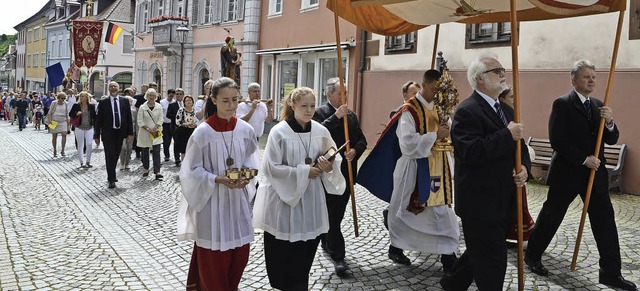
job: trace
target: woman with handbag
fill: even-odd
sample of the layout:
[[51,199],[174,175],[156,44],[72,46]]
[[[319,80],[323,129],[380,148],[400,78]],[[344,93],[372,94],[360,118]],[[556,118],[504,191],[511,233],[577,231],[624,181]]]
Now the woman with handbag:
[[57,136],[59,132],[62,137],[61,145],[62,147],[61,154],[64,158],[65,154],[65,151],[67,131],[69,119],[66,100],[67,95],[63,92],[59,92],[56,97],[58,102],[53,102],[47,115],[47,119],[46,124],[49,125],[49,131],[52,135],[53,157],[57,157]]
[[94,131],[93,127],[96,116],[95,107],[89,103],[90,96],[87,91],[82,91],[79,95],[78,102],[73,105],[69,113],[70,120],[70,124],[75,127],[75,135],[77,146],[78,156],[81,168],[92,168],[91,162],[92,146]]
[[186,95],[183,100],[184,107],[179,109],[176,116],[176,129],[174,135],[174,146],[177,152],[181,154],[180,161],[182,161],[184,157],[186,150],[187,143],[197,125],[196,121],[194,106],[194,98],[190,95]]
[[157,93],[154,89],[148,89],[145,95],[147,102],[140,106],[137,116],[138,131],[137,146],[142,148],[142,161],[144,170],[143,177],[147,177],[149,174],[149,152],[150,148],[153,148],[152,152],[153,160],[153,168],[156,180],[162,180],[163,176],[160,173],[160,167],[161,163],[160,158],[160,146],[163,142],[162,137],[162,133],[163,113],[162,108],[159,103],[156,103]]

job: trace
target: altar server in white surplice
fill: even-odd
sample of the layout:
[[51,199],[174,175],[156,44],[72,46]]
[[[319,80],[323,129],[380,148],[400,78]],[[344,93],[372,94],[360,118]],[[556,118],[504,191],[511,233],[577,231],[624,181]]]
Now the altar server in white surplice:
[[252,156],[258,147],[253,129],[250,125],[234,116],[238,101],[239,91],[234,81],[228,78],[220,78],[214,82],[208,102],[210,107],[215,107],[216,111],[195,129],[187,144],[186,154],[180,170],[180,180],[182,192],[178,216],[178,240],[196,240],[187,279],[187,290],[237,290],[243,272],[249,258],[249,245],[253,240],[252,212],[250,202],[255,191],[248,179],[232,180],[225,176],[225,170],[232,168],[257,168]]
[[303,87],[294,89],[286,99],[280,117],[282,121],[271,129],[263,156],[262,169],[265,179],[261,181],[256,198],[254,209],[254,226],[264,230],[264,248],[266,267],[271,287],[283,290],[307,290],[310,269],[313,262],[321,234],[328,232],[329,226],[328,215],[325,197],[325,189],[329,194],[342,195],[346,186],[345,181],[340,171],[341,159],[340,154],[329,160],[322,156],[329,149],[336,146],[328,130],[317,122],[311,120],[315,111],[316,97],[311,89]]

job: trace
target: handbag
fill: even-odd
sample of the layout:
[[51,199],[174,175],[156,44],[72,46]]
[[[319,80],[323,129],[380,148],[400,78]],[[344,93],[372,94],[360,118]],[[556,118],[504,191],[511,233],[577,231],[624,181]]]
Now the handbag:
[[[163,132],[161,131],[157,131],[157,133],[155,136],[153,133],[149,132],[150,137],[152,141],[154,141],[160,138],[162,138],[163,134]],[[150,111],[145,111],[147,112],[154,123],[154,124],[156,123],[155,120],[151,114]]]
[[72,126],[76,127],[80,126],[81,122],[81,117],[80,115],[76,115],[76,117],[70,118],[70,122],[69,122]]

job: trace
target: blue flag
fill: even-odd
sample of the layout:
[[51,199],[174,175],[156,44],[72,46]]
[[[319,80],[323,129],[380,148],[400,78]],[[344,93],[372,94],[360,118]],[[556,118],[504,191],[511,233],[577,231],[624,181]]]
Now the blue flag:
[[46,68],[46,72],[48,76],[49,83],[50,83],[52,87],[55,87],[61,85],[65,75],[64,71],[60,63],[60,62],[57,63],[52,65]]

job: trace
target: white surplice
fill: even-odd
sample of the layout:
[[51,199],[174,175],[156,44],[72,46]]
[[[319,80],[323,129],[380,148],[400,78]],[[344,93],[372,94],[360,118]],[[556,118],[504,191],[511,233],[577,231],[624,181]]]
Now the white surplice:
[[[406,210],[410,200],[411,194],[415,189],[417,173],[417,164],[416,159],[427,157],[431,155],[431,150],[437,138],[435,132],[431,132],[421,135],[417,132],[415,122],[410,112],[406,111],[400,116],[396,130],[402,155],[397,161],[393,175],[394,185],[388,213],[388,221],[391,244],[396,247],[403,249],[435,254],[451,254],[456,252],[458,248],[460,232],[455,214],[452,208],[446,205],[430,207],[426,207],[424,211],[416,215]],[[418,94],[416,98],[426,107],[432,109],[433,103],[429,104]]]
[[314,180],[309,178],[310,165],[304,163],[308,151],[309,155],[314,161],[331,147],[336,146],[328,130],[317,122],[312,121],[311,132],[295,133],[286,121],[282,121],[271,129],[263,157],[262,168],[265,178],[260,184],[254,206],[254,226],[272,234],[278,239],[294,242],[317,238],[320,234],[328,232],[329,226],[327,209],[323,184],[328,193],[341,196],[347,186],[340,170],[341,156],[336,154],[332,172],[324,172]]
[[215,178],[219,175],[223,175],[226,168],[226,161],[229,151],[235,163],[231,168],[239,168],[244,167],[257,169],[252,156],[258,147],[253,128],[247,123],[242,120],[238,119],[234,131],[218,132],[205,122],[201,123],[194,131],[187,144],[186,153],[179,173],[182,192],[178,215],[178,240],[195,240],[198,246],[207,249],[224,251],[242,246],[253,241],[252,213],[250,205],[250,201],[255,193],[255,188],[250,184],[243,189],[230,189],[223,185],[215,183]]

